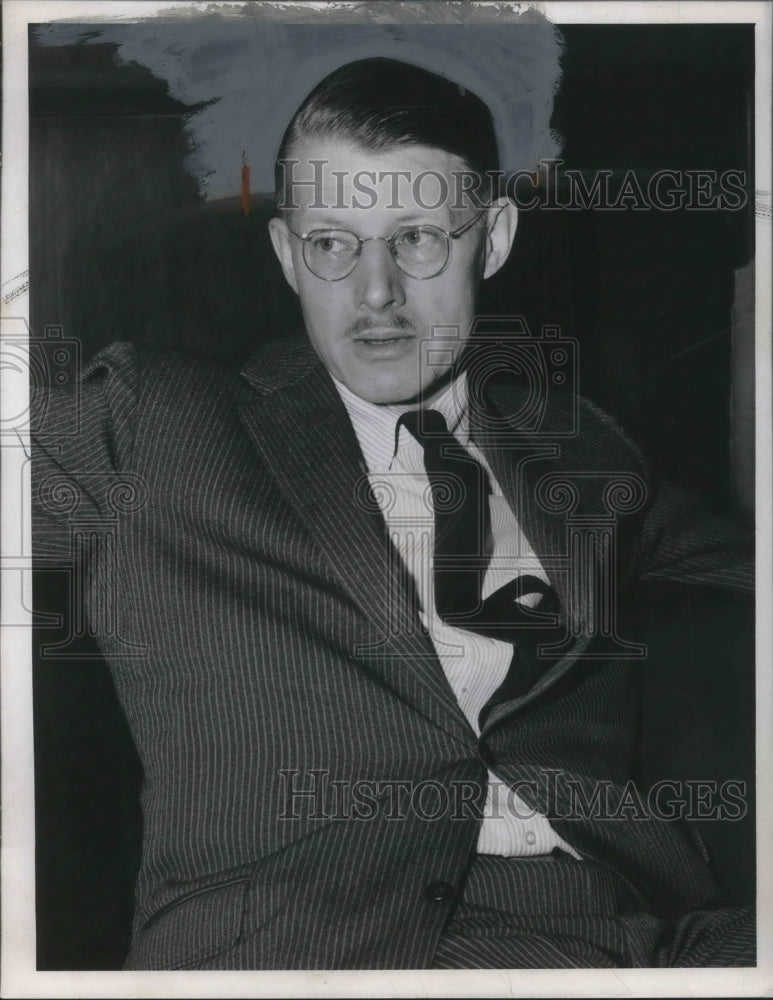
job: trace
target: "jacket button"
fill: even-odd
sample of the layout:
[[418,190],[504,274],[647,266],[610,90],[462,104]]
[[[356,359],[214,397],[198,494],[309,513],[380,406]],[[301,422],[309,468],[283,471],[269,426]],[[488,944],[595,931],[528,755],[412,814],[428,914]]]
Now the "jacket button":
[[428,884],[425,889],[425,897],[429,900],[435,902],[444,902],[452,899],[455,894],[455,890],[453,885],[444,881],[436,881]]
[[496,762],[496,756],[488,743],[482,740],[479,744],[479,752],[481,760],[489,767],[493,767]]

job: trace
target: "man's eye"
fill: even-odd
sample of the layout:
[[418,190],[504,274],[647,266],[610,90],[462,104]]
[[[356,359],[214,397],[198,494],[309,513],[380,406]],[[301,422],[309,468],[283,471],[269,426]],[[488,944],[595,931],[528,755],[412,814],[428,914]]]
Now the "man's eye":
[[313,249],[328,254],[337,254],[346,252],[351,249],[348,242],[337,236],[327,234],[325,235],[321,234],[311,238],[310,242]]
[[418,229],[408,229],[402,232],[398,239],[398,243],[414,248],[418,248],[427,245],[431,240],[431,234],[424,230]]

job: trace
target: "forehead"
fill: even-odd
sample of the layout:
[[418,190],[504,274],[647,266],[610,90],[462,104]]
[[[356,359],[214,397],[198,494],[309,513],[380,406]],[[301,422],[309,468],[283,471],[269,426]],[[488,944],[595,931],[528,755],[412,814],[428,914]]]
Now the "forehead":
[[470,203],[466,192],[472,183],[469,170],[459,156],[438,148],[402,143],[385,150],[370,150],[344,138],[326,135],[305,137],[291,147],[285,166],[285,190],[286,206],[300,214],[306,225],[351,225],[362,219],[393,225],[423,219],[439,225],[450,225]]

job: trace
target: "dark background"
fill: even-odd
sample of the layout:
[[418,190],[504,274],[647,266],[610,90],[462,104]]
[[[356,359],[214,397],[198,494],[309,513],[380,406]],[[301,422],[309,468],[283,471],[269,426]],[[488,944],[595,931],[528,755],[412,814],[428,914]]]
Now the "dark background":
[[[751,402],[754,366],[733,319],[738,271],[753,259],[753,27],[740,25],[564,26],[563,86],[556,100],[553,126],[564,136],[564,168],[624,172],[631,167],[643,182],[656,170],[745,170],[748,204],[742,211],[523,211],[512,259],[486,286],[481,312],[524,316],[534,333],[544,324],[557,325],[580,343],[580,390],[617,416],[666,476],[702,495],[713,508],[748,520],[751,505],[750,438],[743,433]],[[80,341],[85,361],[114,339],[193,349],[239,363],[266,339],[301,327],[297,302],[280,277],[265,229],[270,203],[257,193],[245,219],[237,198],[206,203],[183,165],[185,116],[192,110],[170,98],[164,83],[136,64],[116,66],[113,44],[43,47],[30,43],[30,144],[31,324],[35,338],[52,325]],[[106,669],[85,638],[68,659],[39,655],[35,669],[38,967],[42,969],[107,969],[120,967],[127,945],[132,891],[141,841],[138,795],[141,773]],[[741,639],[723,630],[723,614],[715,608],[707,616],[725,643],[713,645],[717,660],[711,684],[702,683],[692,651],[685,676],[649,705],[665,721],[655,741],[667,769],[669,752],[690,754],[666,736],[689,715],[698,718],[691,692],[706,688],[725,721],[713,736],[704,721],[687,742],[703,766],[697,775],[754,776],[751,749],[739,739],[753,727],[753,687],[721,683],[721,664],[735,660]],[[721,878],[733,896],[749,896],[754,876],[750,819],[741,851],[735,831],[707,831],[723,856]],[[66,608],[67,582],[62,574],[41,572],[35,583],[35,608],[42,611]],[[64,628],[37,630],[35,648],[67,637]]]

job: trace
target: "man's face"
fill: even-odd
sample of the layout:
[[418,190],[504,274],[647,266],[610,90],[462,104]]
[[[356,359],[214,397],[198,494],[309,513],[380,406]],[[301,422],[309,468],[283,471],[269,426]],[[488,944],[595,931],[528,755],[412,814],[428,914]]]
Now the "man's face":
[[[299,206],[271,223],[271,238],[287,279],[299,296],[308,336],[330,373],[358,396],[377,405],[411,401],[450,370],[469,334],[475,311],[476,292],[491,252],[487,218],[483,215],[471,229],[452,242],[447,267],[435,277],[423,279],[409,276],[399,267],[383,239],[365,242],[352,272],[340,280],[326,281],[310,272],[303,259],[303,241],[294,235],[321,229],[347,229],[361,238],[391,236],[399,227],[431,225],[450,233],[475,216],[474,205],[454,204],[456,177],[465,167],[458,157],[434,148],[404,145],[385,152],[369,152],[346,140],[331,136],[306,139],[291,150],[294,181],[320,178],[321,189],[295,183],[292,200]],[[431,171],[446,177],[449,196],[436,206],[443,188]],[[365,193],[354,186],[358,178],[373,192]],[[312,167],[311,160],[324,161],[324,167]],[[413,182],[420,174],[424,176],[420,186]]]

